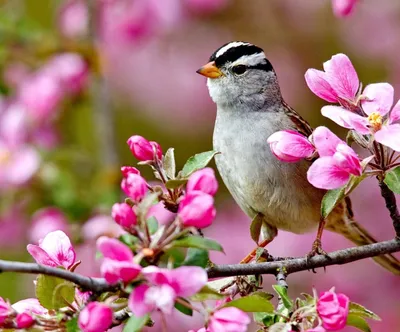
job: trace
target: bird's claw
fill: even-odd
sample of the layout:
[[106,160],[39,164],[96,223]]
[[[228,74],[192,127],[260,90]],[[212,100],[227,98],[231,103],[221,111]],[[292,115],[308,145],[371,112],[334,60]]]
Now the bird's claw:
[[[328,258],[330,258],[328,254],[322,247],[321,240],[319,239],[317,239],[313,242],[312,249],[306,256],[307,264],[308,266],[310,263],[310,259],[315,256],[318,255],[323,255]],[[315,273],[316,273],[314,268],[312,268],[312,272]]]

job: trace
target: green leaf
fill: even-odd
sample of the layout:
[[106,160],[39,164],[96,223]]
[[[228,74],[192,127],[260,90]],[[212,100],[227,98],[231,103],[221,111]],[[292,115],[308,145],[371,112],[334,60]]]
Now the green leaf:
[[[175,304],[175,308],[179,311],[186,315],[191,316],[193,315],[193,310],[184,305],[180,303],[176,302]],[[190,302],[183,298],[179,297],[180,300],[184,302],[189,304],[190,306]]]
[[171,180],[168,180],[165,185],[167,189],[175,189],[187,183],[188,180],[186,179],[175,179]]
[[148,229],[151,235],[155,234],[158,229],[158,223],[157,219],[153,216],[149,218],[148,218],[146,222],[147,224]]
[[224,298],[224,296],[212,288],[206,285],[196,294],[191,297],[192,302],[193,301],[200,302],[207,300],[216,300]]
[[132,247],[136,245],[139,241],[138,238],[130,234],[126,233],[127,234],[122,234],[118,239],[123,243],[130,247]]
[[275,323],[278,316],[276,314],[272,313],[258,312],[254,312],[256,313],[253,313],[254,320],[259,323],[263,324],[267,327],[268,327]]
[[255,260],[257,263],[258,261],[259,260],[261,256],[264,252],[265,249],[261,247],[259,247],[256,249],[256,253]]
[[251,237],[256,243],[258,245],[259,238],[260,236],[263,219],[262,215],[258,213],[253,219],[250,226],[250,233]]
[[287,288],[279,285],[272,285],[272,286],[281,299],[284,306],[286,308],[290,310],[292,308],[293,304],[292,300],[289,297],[287,293]]
[[211,239],[198,236],[188,236],[181,239],[175,240],[175,241],[171,243],[171,247],[177,247],[194,248],[210,250],[224,252],[222,246],[217,242]]
[[67,306],[67,303],[72,303],[74,300],[75,292],[75,288],[74,284],[66,281],[60,278],[44,275],[39,275],[37,279],[36,288],[36,295],[41,305],[47,309],[54,309],[56,310]]
[[124,327],[123,332],[137,332],[141,331],[144,326],[145,326],[149,319],[150,318],[148,314],[141,317],[137,317],[132,314],[128,321],[127,322]]
[[395,168],[386,174],[384,181],[387,186],[388,186],[390,190],[397,194],[400,194],[400,166]]
[[185,164],[181,172],[180,176],[181,178],[185,178],[189,177],[192,173],[207,166],[208,164],[212,159],[218,152],[213,150],[211,151],[205,152],[197,154],[189,158]]
[[174,152],[174,148],[169,148],[165,154],[164,156],[163,163],[163,167],[169,179],[174,179],[175,177],[176,170],[176,166]]
[[66,325],[66,332],[79,332],[81,331],[78,326],[78,319],[79,318],[75,317],[70,320],[66,322],[65,327]]
[[363,306],[357,303],[351,302],[350,301],[349,309],[349,313],[361,317],[368,318],[379,321],[382,319],[377,315],[371,311],[367,309]]
[[248,312],[273,312],[274,308],[271,302],[262,294],[258,294],[258,291],[247,296],[232,300],[232,301],[227,303],[222,307],[235,307],[243,311]]
[[344,199],[345,188],[343,187],[341,188],[327,191],[322,200],[321,207],[321,215],[323,219],[327,218],[327,217],[340,201]]
[[352,326],[364,332],[371,332],[371,330],[368,324],[365,320],[365,319],[359,316],[350,313],[347,318],[346,324],[350,326]]
[[189,248],[186,253],[186,257],[182,265],[191,266],[198,266],[204,268],[206,267],[209,261],[209,254],[207,250],[203,249],[193,248]]

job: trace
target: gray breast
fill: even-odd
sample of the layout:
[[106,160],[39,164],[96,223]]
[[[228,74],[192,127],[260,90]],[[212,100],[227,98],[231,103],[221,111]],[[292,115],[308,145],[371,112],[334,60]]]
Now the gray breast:
[[216,156],[216,165],[226,186],[242,210],[251,218],[258,212],[264,214],[267,222],[277,228],[297,233],[302,233],[312,230],[319,224],[319,207],[323,192],[311,186],[306,179],[306,172],[309,165],[306,161],[298,163],[282,163],[272,155],[267,142],[267,138],[276,131],[286,129],[292,129],[293,125],[283,112],[258,112],[243,114],[218,109],[213,139],[214,149],[222,153]]

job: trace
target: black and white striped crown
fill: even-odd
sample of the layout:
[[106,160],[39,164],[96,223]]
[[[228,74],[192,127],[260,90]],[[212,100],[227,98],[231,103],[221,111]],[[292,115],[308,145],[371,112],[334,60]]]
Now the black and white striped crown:
[[233,41],[235,42],[230,42],[222,46],[214,52],[211,56],[209,60],[214,61],[216,66],[220,68],[226,64],[235,62],[240,59],[243,60],[243,63],[252,68],[261,69],[267,71],[272,71],[273,69],[271,64],[265,56],[263,49],[257,46],[247,42],[237,41]]

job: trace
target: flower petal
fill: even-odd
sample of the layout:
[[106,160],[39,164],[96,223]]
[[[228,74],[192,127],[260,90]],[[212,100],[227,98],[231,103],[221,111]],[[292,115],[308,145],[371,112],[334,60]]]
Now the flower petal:
[[53,232],[48,233],[45,238],[41,241],[39,246],[56,262],[61,266],[63,266],[67,269],[75,263],[76,255],[69,238],[64,232],[58,230]]
[[37,263],[42,265],[54,267],[58,267],[59,266],[58,262],[56,262],[49,256],[47,252],[38,246],[30,244],[27,246],[27,250],[32,257],[34,258]]
[[335,154],[337,146],[344,142],[326,127],[322,126],[318,126],[314,131],[311,138],[318,152],[321,157],[326,156],[332,156]]
[[130,309],[135,316],[140,317],[144,316],[145,314],[149,313],[155,309],[155,305],[153,304],[147,304],[145,301],[145,297],[146,293],[150,287],[148,285],[142,284],[135,288],[134,288],[129,297],[128,304],[129,309]]
[[[332,0],[332,5],[334,14],[338,17],[341,18],[350,15],[353,11],[354,8],[358,1],[359,0]],[[316,331],[316,328],[312,330],[306,330],[309,331]]]
[[324,106],[321,110],[322,115],[330,119],[340,126],[349,129],[353,129],[360,133],[365,135],[370,133],[368,119],[346,110],[344,108],[337,106]]
[[344,54],[335,54],[329,61],[325,62],[323,66],[325,71],[328,75],[330,84],[337,96],[351,100],[353,100],[357,93],[360,85],[357,73],[349,58]]
[[336,160],[332,157],[321,157],[314,162],[309,169],[307,173],[307,179],[314,187],[327,190],[340,188],[347,183],[350,177],[350,173],[347,172],[341,168],[336,165]]
[[340,143],[337,147],[337,151],[333,156],[336,161],[338,166],[348,172],[354,175],[359,176],[362,174],[362,167],[359,159],[358,156],[354,150],[346,144],[342,143]]
[[377,83],[366,86],[362,94],[366,99],[361,100],[361,104],[363,109],[365,113],[369,115],[374,112],[376,112],[383,116],[387,114],[390,110],[393,104],[394,92],[393,86],[388,83]]
[[199,290],[205,286],[208,280],[207,274],[203,268],[192,266],[182,266],[170,271],[172,278],[173,282],[171,286],[174,288],[178,296],[186,297],[196,294]]
[[389,119],[389,123],[392,124],[400,120],[400,99],[395,105],[390,113]]
[[400,124],[392,124],[394,125],[383,126],[382,129],[375,133],[375,140],[380,143],[384,145],[389,147],[394,150],[400,152]]
[[125,261],[132,262],[133,258],[133,254],[130,248],[118,240],[114,238],[110,238],[105,236],[101,236],[96,242],[98,250],[102,253],[105,258],[109,258],[113,260],[120,261]]
[[330,102],[337,103],[337,95],[333,89],[328,81],[327,74],[321,71],[314,69],[308,69],[305,75],[305,79],[308,86],[311,91],[316,95],[322,99]]

